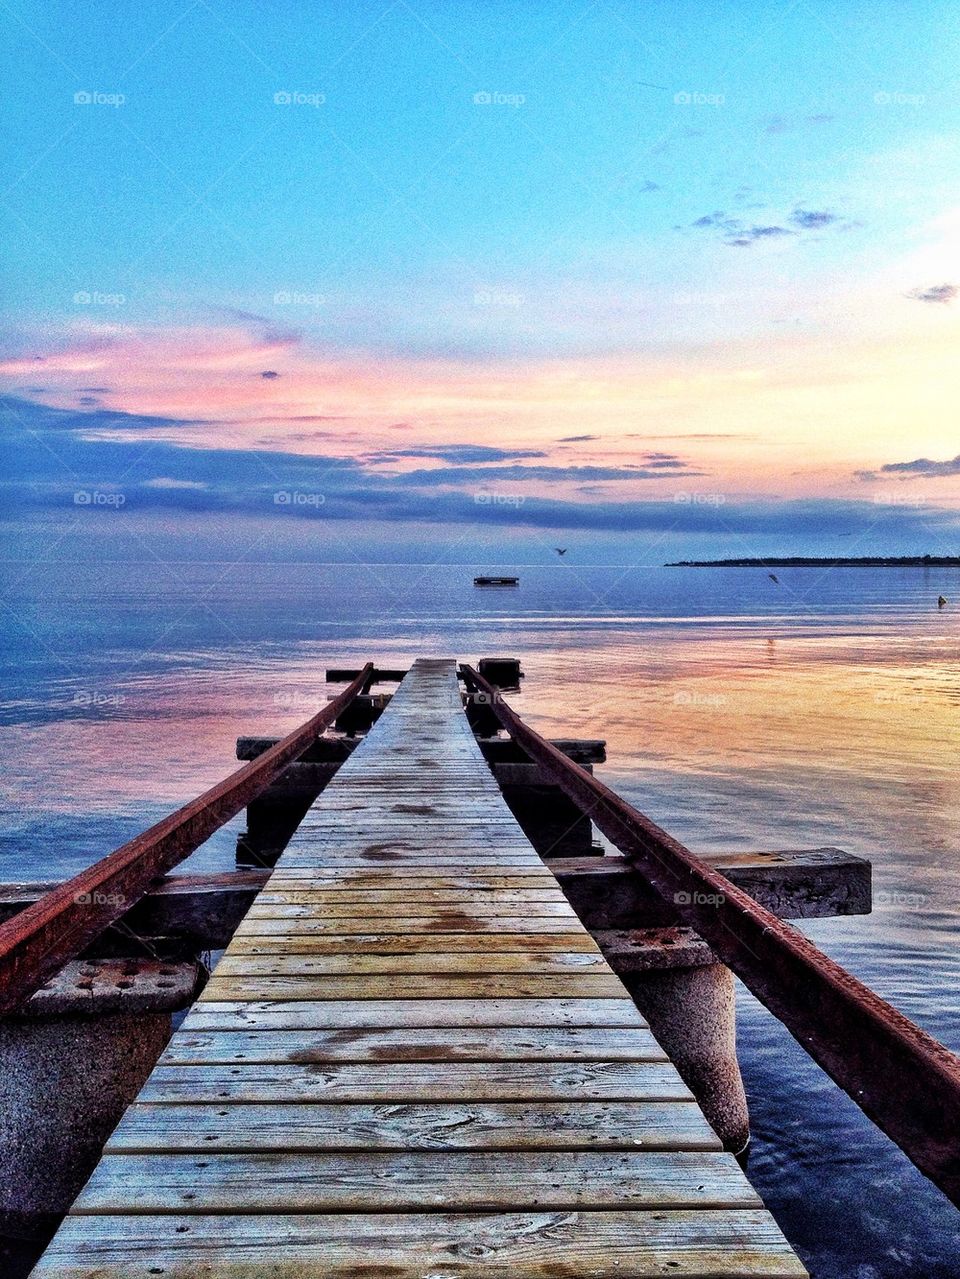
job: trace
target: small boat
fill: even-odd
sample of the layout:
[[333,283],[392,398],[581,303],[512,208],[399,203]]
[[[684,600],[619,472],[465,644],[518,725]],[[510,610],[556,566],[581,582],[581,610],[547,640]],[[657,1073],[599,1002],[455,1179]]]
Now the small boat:
[[513,576],[478,576],[474,578],[474,585],[480,587],[503,586],[515,586],[519,585],[519,577]]

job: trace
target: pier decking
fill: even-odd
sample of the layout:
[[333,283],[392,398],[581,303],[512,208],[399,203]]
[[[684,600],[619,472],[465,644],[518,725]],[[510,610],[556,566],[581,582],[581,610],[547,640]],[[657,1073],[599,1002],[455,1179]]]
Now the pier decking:
[[321,1276],[407,1279],[478,1274],[490,1277],[801,1276],[806,1273],[732,1157],[725,1152],[628,995],[506,807],[463,713],[453,661],[417,661],[387,710],[314,804],[232,941],[208,985],[110,1140],[101,1162],[36,1269],[37,1279],[107,1276]]

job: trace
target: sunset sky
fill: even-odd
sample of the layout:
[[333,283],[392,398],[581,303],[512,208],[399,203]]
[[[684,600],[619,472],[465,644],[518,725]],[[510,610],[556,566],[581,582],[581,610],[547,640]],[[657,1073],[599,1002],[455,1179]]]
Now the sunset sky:
[[479,3],[427,0],[345,4],[200,0],[144,5],[11,1],[3,6],[8,149],[1,170],[5,297],[0,350],[5,504],[15,557],[94,538],[111,554],[134,554],[145,537],[171,554],[232,554],[255,539],[265,555],[416,557],[486,537],[513,558],[540,557],[561,536],[588,557],[782,554],[960,553],[960,140],[960,33],[954,5],[930,3]]

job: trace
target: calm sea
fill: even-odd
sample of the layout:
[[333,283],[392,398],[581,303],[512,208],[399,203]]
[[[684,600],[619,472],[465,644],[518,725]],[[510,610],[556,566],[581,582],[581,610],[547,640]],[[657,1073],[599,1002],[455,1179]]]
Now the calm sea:
[[[870,916],[804,924],[818,944],[954,1050],[960,1049],[960,778],[957,763],[960,698],[960,571],[779,569],[777,585],[763,571],[588,567],[561,560],[552,566],[219,564],[6,565],[6,621],[0,636],[6,677],[3,823],[0,835],[0,878],[59,878],[98,857],[229,771],[238,734],[283,732],[325,701],[324,667],[369,658],[397,666],[417,654],[522,656],[527,678],[515,704],[534,725],[549,734],[607,738],[609,758],[602,777],[697,851],[838,845],[874,861],[875,910]],[[738,1034],[755,1135],[748,1173],[817,1279],[942,1279],[960,1274],[960,1216],[812,1063],[777,1022],[741,990]],[[194,868],[228,867],[239,819],[195,855]],[[477,591],[471,576],[491,570],[521,574],[517,591]],[[957,602],[937,611],[940,592]]]

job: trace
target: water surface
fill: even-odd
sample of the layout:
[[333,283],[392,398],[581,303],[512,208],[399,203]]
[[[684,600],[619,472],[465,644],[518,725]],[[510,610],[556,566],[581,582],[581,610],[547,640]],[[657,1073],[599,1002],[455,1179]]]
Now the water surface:
[[[327,700],[323,669],[367,660],[403,666],[415,655],[521,655],[527,676],[516,706],[547,734],[607,738],[609,759],[600,775],[696,851],[839,845],[874,862],[875,909],[871,916],[808,922],[803,928],[819,945],[954,1050],[960,1049],[960,782],[956,765],[960,703],[960,609],[937,610],[937,595],[960,599],[960,571],[908,569],[778,570],[779,586],[758,569],[587,568],[567,561],[550,566],[497,565],[522,577],[519,590],[476,590],[471,578],[491,565],[139,564],[5,565],[7,623],[0,638],[5,670],[5,791],[0,846],[0,878],[53,879],[75,871],[223,776],[231,768],[237,735],[287,732]],[[739,1000],[740,1051],[755,1132],[749,1175],[817,1279],[942,1279],[960,1274],[960,1216],[812,1063],[782,1027],[742,989]],[[240,817],[190,860],[194,869],[230,866]]]

